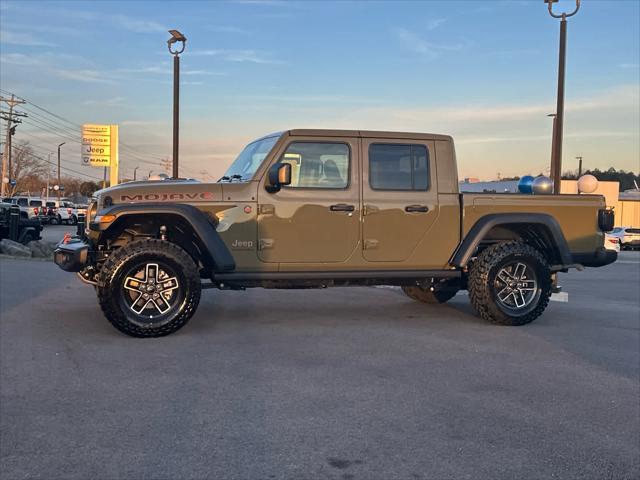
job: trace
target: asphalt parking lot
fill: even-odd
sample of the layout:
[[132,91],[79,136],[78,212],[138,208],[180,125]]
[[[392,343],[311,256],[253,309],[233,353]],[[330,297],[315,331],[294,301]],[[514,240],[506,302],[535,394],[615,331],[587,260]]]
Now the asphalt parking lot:
[[418,305],[395,289],[367,288],[286,291],[257,289],[244,292],[205,291],[198,313],[186,327],[169,338],[143,340],[129,338],[115,331],[101,315],[93,290],[49,262],[0,259],[0,422],[1,478],[148,479],[468,479],[556,478],[631,479],[640,477],[640,253],[624,251],[616,265],[563,275],[561,283],[569,294],[569,303],[553,302],[544,315],[531,325],[510,328],[489,325],[473,315],[466,297],[460,294],[446,306]]

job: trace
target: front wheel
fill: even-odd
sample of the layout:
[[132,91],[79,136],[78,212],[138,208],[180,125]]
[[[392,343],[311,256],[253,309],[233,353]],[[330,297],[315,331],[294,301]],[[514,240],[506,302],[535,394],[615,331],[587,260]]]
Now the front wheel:
[[180,247],[169,242],[155,239],[147,239],[133,242],[120,248],[106,260],[98,275],[97,292],[100,305],[105,315],[112,325],[122,332],[135,337],[159,337],[175,332],[186,324],[195,312],[199,303],[201,292],[201,287],[199,271],[192,258]]
[[547,306],[551,295],[552,283],[550,268],[546,259],[539,251],[524,242],[514,241],[492,245],[481,252],[471,266],[468,281],[469,294],[472,305],[481,318],[497,324],[515,326],[530,323],[543,313]]

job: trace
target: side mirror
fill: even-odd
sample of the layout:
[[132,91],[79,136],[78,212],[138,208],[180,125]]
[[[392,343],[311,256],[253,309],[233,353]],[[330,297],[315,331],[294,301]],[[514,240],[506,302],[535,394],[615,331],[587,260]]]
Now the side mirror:
[[274,193],[280,190],[282,186],[290,185],[291,181],[292,173],[291,164],[287,163],[278,163],[271,166],[268,173],[268,179],[270,184],[267,188],[268,193]]

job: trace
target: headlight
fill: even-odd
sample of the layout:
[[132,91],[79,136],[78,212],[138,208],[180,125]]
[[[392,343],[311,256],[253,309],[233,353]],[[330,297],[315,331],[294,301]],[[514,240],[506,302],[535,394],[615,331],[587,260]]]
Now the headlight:
[[88,227],[89,224],[96,215],[97,211],[97,203],[96,201],[92,201],[89,205],[87,209],[87,218],[86,223]]

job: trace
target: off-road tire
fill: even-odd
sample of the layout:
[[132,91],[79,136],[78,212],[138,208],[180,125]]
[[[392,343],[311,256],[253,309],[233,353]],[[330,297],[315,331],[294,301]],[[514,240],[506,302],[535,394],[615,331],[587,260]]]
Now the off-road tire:
[[402,290],[407,296],[416,301],[429,304],[438,304],[445,303],[456,295],[459,289],[450,288],[444,289],[440,289],[436,286],[434,291],[432,291],[428,288],[424,288],[419,286],[402,286]]
[[74,214],[67,220],[67,224],[70,225],[76,225],[77,223],[77,219]]
[[[531,322],[541,315],[548,305],[551,294],[552,282],[549,264],[543,255],[533,247],[521,241],[512,241],[495,244],[482,251],[471,265],[468,280],[468,288],[471,304],[480,317],[492,323],[511,326],[520,326]],[[537,284],[535,294],[530,305],[522,308],[522,312],[506,312],[497,298],[496,283],[496,278],[501,269],[513,262],[524,263],[534,271]]]
[[26,233],[24,237],[22,241],[22,242],[24,245],[28,245],[30,242],[35,240],[34,236],[30,233]]
[[[170,334],[183,327],[196,311],[201,295],[201,283],[198,269],[192,258],[178,245],[158,239],[145,239],[132,242],[116,250],[105,262],[96,278],[97,282],[96,289],[99,302],[106,317],[113,326],[125,334],[136,337],[158,337]],[[161,324],[146,323],[143,318],[126,305],[125,283],[128,273],[149,264],[164,265],[177,278],[176,299]]]
[[49,222],[50,222],[51,225],[60,225],[61,223],[61,217],[59,216],[52,216]]

